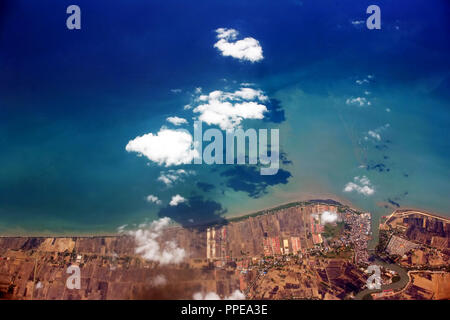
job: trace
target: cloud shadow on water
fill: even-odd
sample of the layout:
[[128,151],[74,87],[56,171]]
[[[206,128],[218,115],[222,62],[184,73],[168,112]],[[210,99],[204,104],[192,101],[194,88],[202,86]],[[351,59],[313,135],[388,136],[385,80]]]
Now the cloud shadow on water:
[[279,100],[275,99],[270,99],[269,103],[266,104],[267,110],[268,108],[268,113],[265,114],[264,121],[276,123],[280,123],[285,121],[286,120],[284,111]]
[[214,189],[215,187],[214,185],[209,183],[203,182],[197,182],[196,184],[198,188],[200,188],[202,191],[207,192],[208,192]]
[[228,211],[219,203],[212,200],[206,200],[200,196],[191,196],[186,202],[178,204],[177,206],[168,206],[161,209],[158,213],[159,217],[168,217],[185,227],[189,227],[202,228],[208,224],[215,223],[224,224],[228,221],[221,216]]
[[288,183],[288,179],[292,176],[290,172],[282,169],[280,169],[276,175],[260,175],[260,168],[255,166],[241,166],[235,166],[221,173],[221,176],[227,177],[226,186],[236,191],[243,191],[253,198],[258,198],[267,193],[267,187],[279,184],[284,184]]

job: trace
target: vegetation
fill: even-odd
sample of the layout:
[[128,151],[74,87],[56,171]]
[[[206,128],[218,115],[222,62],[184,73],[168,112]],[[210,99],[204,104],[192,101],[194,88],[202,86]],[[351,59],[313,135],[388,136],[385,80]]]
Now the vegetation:
[[341,235],[345,229],[347,227],[346,226],[345,222],[337,222],[336,225],[328,224],[326,224],[325,223],[323,236],[327,238],[335,238]]
[[[254,217],[266,214],[270,214],[278,212],[278,211],[294,207],[300,206],[304,206],[312,204],[323,204],[327,205],[326,201],[323,202],[319,201],[299,201],[295,202],[289,203],[282,205],[273,208],[259,211],[246,215],[238,217],[236,217],[228,219],[228,221],[233,222],[241,221],[247,219],[251,217]],[[349,207],[336,204],[333,205],[339,206],[338,207],[338,211],[341,212],[345,212],[345,210]]]
[[377,253],[383,253],[388,244],[390,238],[390,234],[386,231],[384,230],[380,230],[379,233],[379,240],[377,245],[376,248],[375,247]]

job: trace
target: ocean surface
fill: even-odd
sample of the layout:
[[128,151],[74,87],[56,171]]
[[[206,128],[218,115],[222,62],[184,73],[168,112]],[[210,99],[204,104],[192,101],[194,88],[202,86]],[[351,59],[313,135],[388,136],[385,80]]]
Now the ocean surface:
[[[73,3],[63,0],[26,1],[22,0],[2,0],[0,9],[0,234],[83,234],[114,233],[119,226],[137,224],[166,216],[184,225],[255,211],[299,199],[335,197],[374,214],[374,227],[379,218],[399,207],[414,207],[446,215],[450,215],[450,117],[450,4],[447,0],[417,1],[376,1],[381,10],[381,30],[368,30],[365,25],[369,1],[272,1],[268,0],[212,1],[76,1],[81,9],[81,30],[68,30],[66,8]],[[189,120],[182,127],[192,132],[193,112],[183,106],[195,104],[199,90],[206,94],[215,90],[231,92],[243,87],[259,88],[268,97],[267,112],[263,120],[243,120],[242,128],[271,128],[280,130],[281,168],[276,176],[261,176],[254,166],[232,165],[184,165],[165,167],[124,149],[129,141],[148,133],[157,133],[162,126],[169,126],[166,117],[176,116]],[[241,38],[250,37],[258,40],[265,58],[255,63],[224,56],[215,48],[217,28],[234,28]],[[168,186],[157,179],[161,173],[180,169],[186,172]],[[168,204],[177,193],[187,200],[175,207]],[[162,204],[146,201],[148,195],[157,195]]]

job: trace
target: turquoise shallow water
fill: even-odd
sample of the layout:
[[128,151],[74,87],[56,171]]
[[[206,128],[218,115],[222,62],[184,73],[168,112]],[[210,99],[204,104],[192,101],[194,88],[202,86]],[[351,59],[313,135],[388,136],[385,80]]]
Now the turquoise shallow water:
[[[356,85],[352,76],[348,76],[325,95],[306,93],[301,86],[296,84],[277,91],[275,95],[282,103],[285,108],[288,121],[280,126],[280,133],[283,149],[293,163],[287,167],[294,177],[287,185],[273,188],[273,192],[247,210],[256,209],[261,202],[266,206],[272,203],[282,203],[297,197],[325,197],[330,194],[350,202],[361,209],[374,213],[374,226],[380,216],[392,212],[397,206],[423,209],[447,215],[450,211],[450,201],[448,197],[450,169],[448,159],[447,102],[431,98],[425,93],[411,93],[410,89],[400,83],[386,87],[379,83],[383,81],[375,75],[373,82],[363,87]],[[364,195],[357,192],[344,192],[345,185],[353,180],[355,176],[367,176],[375,193],[371,195]],[[361,107],[347,105],[345,101],[355,89],[372,92],[366,97],[372,102],[371,106]],[[380,128],[381,141],[370,139],[366,142],[367,131]],[[376,168],[368,170],[367,166]]]
[[[104,10],[104,2],[83,2],[85,29],[69,34],[58,12],[65,12],[64,4],[47,0],[38,5],[9,0],[0,13],[0,129],[0,234],[84,234],[114,232],[119,225],[134,224],[166,215],[183,224],[246,213],[301,199],[334,197],[374,213],[374,227],[380,217],[399,206],[420,208],[446,215],[450,214],[450,142],[449,135],[450,82],[448,2],[439,0],[427,5],[421,1],[410,1],[408,7],[382,0],[383,22],[381,30],[373,32],[351,22],[365,19],[366,2],[343,1],[338,7],[334,2],[287,1],[276,5],[271,1],[218,1],[213,3],[169,1],[161,2],[137,1],[132,7],[117,3]],[[277,176],[262,178],[253,167],[187,165],[171,167],[159,166],[124,150],[127,143],[139,135],[157,132],[170,116],[186,117],[190,123],[184,127],[192,132],[192,111],[182,109],[194,100],[196,88],[202,87],[203,92],[237,90],[243,82],[251,83],[272,99],[268,105],[270,111],[265,120],[243,121],[243,128],[280,128],[281,150],[286,158]],[[264,59],[256,64],[221,56],[213,46],[216,40],[214,30],[219,27],[237,28],[243,36],[256,37],[263,48]],[[157,180],[161,172],[173,169],[196,171],[168,188]],[[366,181],[371,194],[343,191],[350,182],[364,188],[361,181]],[[174,194],[182,195],[190,201],[175,208],[167,205]],[[164,202],[160,206],[146,202],[148,194],[156,195]],[[37,9],[47,18],[41,21],[35,14]],[[21,18],[31,22],[26,25],[18,24]],[[209,12],[221,12],[214,18]]]

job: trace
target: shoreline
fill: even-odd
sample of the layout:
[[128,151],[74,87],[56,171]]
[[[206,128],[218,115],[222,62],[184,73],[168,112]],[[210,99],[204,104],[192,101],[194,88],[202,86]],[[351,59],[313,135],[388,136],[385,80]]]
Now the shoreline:
[[[348,200],[339,197],[333,194],[325,193],[301,193],[293,193],[294,199],[296,200],[291,200],[258,210],[248,211],[228,216],[222,217],[229,222],[237,221],[254,216],[264,214],[268,214],[274,211],[281,210],[285,207],[295,206],[307,202],[315,202],[325,204],[331,204],[330,202],[335,202],[334,205],[349,207],[350,209],[361,212],[370,212],[355,205]],[[0,238],[86,238],[94,238],[117,237],[122,235],[117,232],[107,232],[100,231],[96,232],[76,233],[57,233],[41,231],[43,232],[27,232],[20,228],[22,230],[14,234],[14,231],[9,234],[12,230],[8,232],[2,233],[0,231]],[[437,218],[449,220],[444,214],[433,212],[420,208],[399,207],[400,208],[390,209],[393,211],[385,217],[390,217],[399,211],[415,211],[437,217]],[[190,226],[193,228],[197,227],[217,225],[217,221],[211,221],[195,226]],[[170,228],[182,228],[182,226],[177,225]],[[374,225],[378,229],[380,221]],[[293,199],[288,194],[287,199]],[[371,230],[373,235],[377,230]]]
[[299,193],[287,193],[285,197],[286,200],[267,207],[255,210],[249,210],[227,216],[223,217],[228,220],[233,219],[240,218],[251,215],[257,212],[269,210],[277,207],[287,205],[296,202],[303,202],[315,200],[323,200],[321,201],[331,200],[335,201],[345,206],[349,206],[350,208],[355,209],[359,211],[366,212],[366,210],[357,206],[348,200],[337,196],[335,194],[327,193],[312,192],[310,193],[301,192]]
[[[353,206],[347,201],[343,201],[337,197],[330,195],[330,197],[322,195],[310,198],[304,197],[299,198],[295,201],[291,201],[278,204],[258,210],[250,211],[230,216],[224,216],[223,218],[228,221],[231,222],[251,217],[251,216],[270,213],[272,211],[280,210],[284,207],[297,205],[303,202],[309,202],[311,201],[325,204],[331,200],[337,203],[334,205],[347,206],[354,210],[366,212],[354,206]],[[79,237],[88,238],[111,237],[116,237],[121,235],[116,232],[100,232],[82,234],[84,233],[73,233],[67,234],[47,232],[46,234],[45,231],[36,233],[31,232],[28,234],[4,234],[0,233],[0,238],[47,238],[51,237],[56,238],[72,238]],[[193,228],[198,227],[218,224],[216,221],[210,221],[197,226],[192,226]],[[171,228],[179,228],[183,226],[176,225]]]

